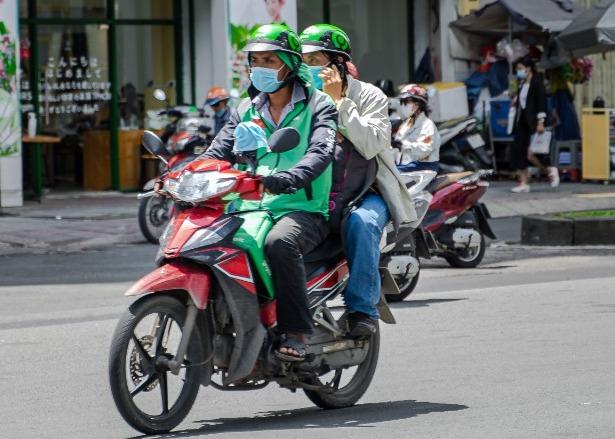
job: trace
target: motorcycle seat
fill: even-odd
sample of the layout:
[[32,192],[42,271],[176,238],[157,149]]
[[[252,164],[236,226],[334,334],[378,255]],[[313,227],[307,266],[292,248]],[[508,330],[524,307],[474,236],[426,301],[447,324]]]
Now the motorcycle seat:
[[454,173],[437,176],[427,187],[426,190],[432,194],[438,191],[455,183],[463,178],[468,177],[474,173],[470,171],[465,172]]
[[313,250],[304,256],[303,261],[304,261],[305,271],[309,279],[315,272],[326,266],[328,262],[340,257],[343,253],[343,247],[340,235],[336,234],[330,234],[327,239]]

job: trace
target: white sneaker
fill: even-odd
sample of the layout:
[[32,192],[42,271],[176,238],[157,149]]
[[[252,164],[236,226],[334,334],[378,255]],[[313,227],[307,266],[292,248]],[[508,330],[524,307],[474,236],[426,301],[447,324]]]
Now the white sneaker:
[[530,191],[530,186],[527,184],[519,184],[511,189],[512,192],[515,193],[529,193]]
[[549,167],[549,171],[548,173],[552,189],[553,188],[555,188],[559,186],[560,182],[559,172],[557,168],[552,166],[553,167]]

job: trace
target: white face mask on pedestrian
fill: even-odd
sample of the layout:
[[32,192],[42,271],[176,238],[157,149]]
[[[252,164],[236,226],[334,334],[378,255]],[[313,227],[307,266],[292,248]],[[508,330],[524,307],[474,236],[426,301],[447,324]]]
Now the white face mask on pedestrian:
[[404,119],[407,119],[413,116],[418,110],[418,105],[415,103],[409,103],[407,104],[402,104],[399,108],[399,112],[400,116]]

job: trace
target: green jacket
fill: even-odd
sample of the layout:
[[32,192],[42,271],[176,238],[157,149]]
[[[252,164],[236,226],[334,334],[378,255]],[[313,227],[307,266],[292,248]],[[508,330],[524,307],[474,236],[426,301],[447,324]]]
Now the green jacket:
[[[234,141],[233,132],[238,123],[251,120],[264,128],[268,138],[277,128],[294,127],[300,132],[301,141],[297,147],[284,153],[268,153],[260,158],[256,173],[265,176],[274,175],[288,180],[297,191],[293,194],[264,194],[262,201],[251,201],[241,200],[233,206],[239,210],[265,209],[272,212],[276,219],[294,211],[304,211],[321,214],[327,217],[332,178],[331,164],[333,156],[338,114],[334,104],[328,96],[310,86],[306,86],[297,80],[295,83],[293,96],[301,95],[302,99],[296,101],[293,108],[282,120],[278,127],[272,126],[262,114],[268,98],[264,93],[252,94],[252,98],[246,98],[232,114],[230,120],[218,134],[204,156],[233,162],[234,158],[232,152]],[[297,87],[301,87],[303,94],[297,93]]]

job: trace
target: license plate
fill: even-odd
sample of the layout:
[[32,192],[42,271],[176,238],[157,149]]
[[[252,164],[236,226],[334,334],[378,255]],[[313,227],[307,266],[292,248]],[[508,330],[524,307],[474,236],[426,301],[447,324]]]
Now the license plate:
[[474,149],[481,147],[485,145],[485,142],[480,134],[474,134],[467,137],[467,140],[471,147]]

